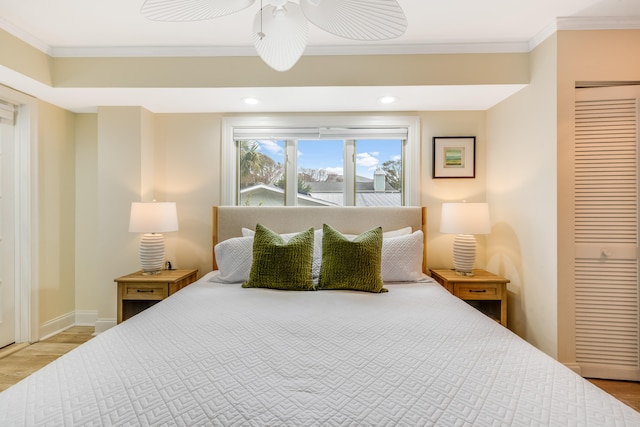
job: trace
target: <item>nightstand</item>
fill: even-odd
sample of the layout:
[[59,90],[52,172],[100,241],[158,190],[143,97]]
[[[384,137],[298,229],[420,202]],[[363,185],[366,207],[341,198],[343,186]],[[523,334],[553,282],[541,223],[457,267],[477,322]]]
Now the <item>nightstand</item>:
[[150,307],[159,301],[164,299],[197,280],[197,269],[177,269],[175,270],[162,270],[159,274],[149,275],[145,275],[140,271],[114,279],[118,286],[117,315],[117,324]]
[[507,291],[506,286],[509,280],[480,269],[473,269],[474,276],[465,276],[457,275],[454,270],[448,269],[430,269],[431,277],[443,286],[451,293],[468,303],[506,327],[507,325]]

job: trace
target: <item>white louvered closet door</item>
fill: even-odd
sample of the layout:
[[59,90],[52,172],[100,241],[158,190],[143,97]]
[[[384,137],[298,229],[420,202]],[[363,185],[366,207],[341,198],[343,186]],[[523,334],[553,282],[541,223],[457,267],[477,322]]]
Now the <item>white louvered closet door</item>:
[[638,147],[640,86],[577,89],[575,112],[575,271],[576,359],[583,376],[614,379],[640,380],[640,328],[638,240]]

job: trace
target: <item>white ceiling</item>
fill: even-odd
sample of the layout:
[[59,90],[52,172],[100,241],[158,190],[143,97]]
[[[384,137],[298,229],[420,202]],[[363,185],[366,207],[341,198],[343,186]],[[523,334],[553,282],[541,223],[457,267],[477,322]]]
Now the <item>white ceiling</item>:
[[[559,21],[572,28],[600,28],[640,28],[640,0],[398,0],[408,18],[408,30],[401,38],[385,42],[356,42],[337,37],[311,26],[307,54],[502,52],[526,52],[557,30]],[[255,55],[251,40],[251,28],[254,15],[259,11],[259,2],[241,12],[207,21],[178,23],[156,22],[145,19],[138,13],[144,0],[0,0],[0,27],[52,56],[104,56]],[[465,87],[445,86],[413,87],[294,88],[190,89],[68,89],[48,87],[0,66],[0,82],[73,111],[95,111],[96,105],[141,105],[155,112],[191,112],[344,111],[401,111],[447,109],[486,109],[520,89],[520,85]],[[376,100],[383,95],[394,95],[399,99],[393,104],[381,105]],[[254,106],[246,106],[241,100],[249,95],[262,101]]]

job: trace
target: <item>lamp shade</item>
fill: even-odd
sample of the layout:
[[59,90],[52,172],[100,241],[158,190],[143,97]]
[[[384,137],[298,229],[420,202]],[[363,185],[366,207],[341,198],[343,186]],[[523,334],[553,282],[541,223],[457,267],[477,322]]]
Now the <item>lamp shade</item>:
[[489,234],[491,230],[488,203],[443,203],[442,208],[442,213],[440,225],[440,231],[444,233],[473,235],[478,234]]
[[158,233],[176,231],[178,230],[177,211],[175,202],[133,202],[131,206],[129,229],[130,232],[145,233]]

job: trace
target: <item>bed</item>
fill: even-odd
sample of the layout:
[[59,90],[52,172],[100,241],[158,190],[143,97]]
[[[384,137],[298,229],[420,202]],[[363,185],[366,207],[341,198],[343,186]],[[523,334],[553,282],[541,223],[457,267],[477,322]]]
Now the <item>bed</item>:
[[[426,426],[502,425],[517,426],[639,426],[640,414],[604,392],[451,294],[424,274],[426,215],[425,208],[248,208],[219,207],[213,213],[214,270],[172,296],[89,341],[0,394],[0,426],[148,425],[153,426]],[[422,270],[400,282],[384,280],[385,293],[348,290],[291,291],[242,287],[242,283],[223,280],[241,272],[228,270],[230,263],[249,268],[239,242],[262,239],[262,226],[277,237],[291,233],[286,244],[296,244],[307,227],[314,227],[313,236],[328,223],[354,243],[362,242],[361,236],[381,226],[384,249],[414,239],[396,254],[382,253],[381,276],[398,279],[407,273],[396,268]],[[225,242],[241,252],[224,253]],[[422,237],[417,247],[414,235]]]

